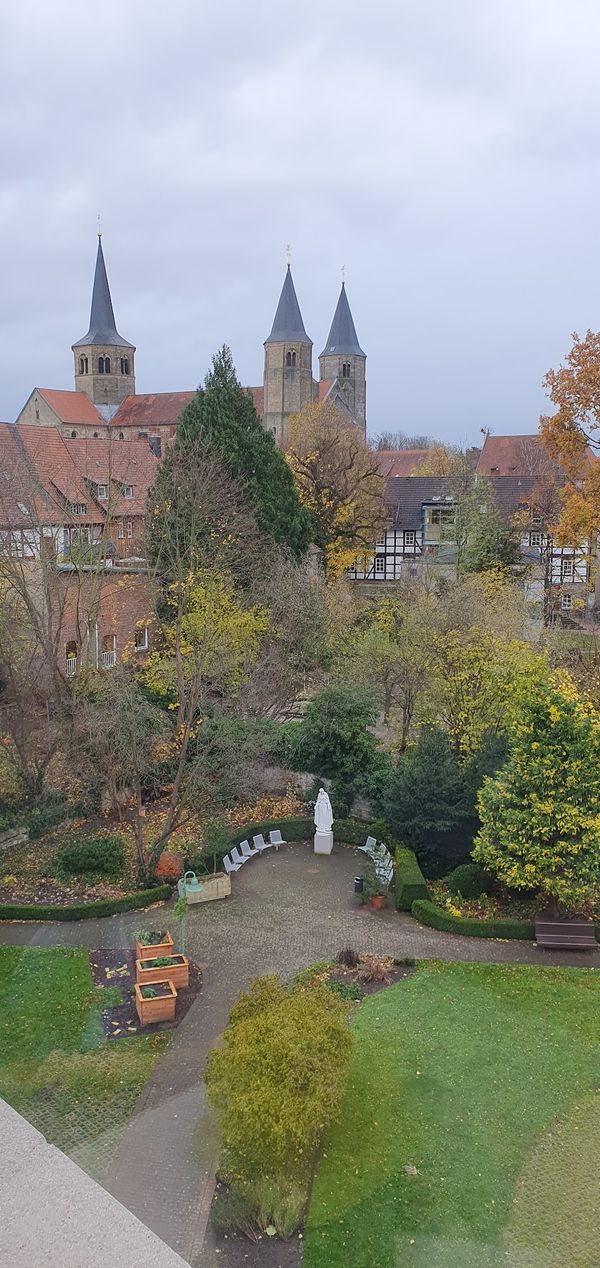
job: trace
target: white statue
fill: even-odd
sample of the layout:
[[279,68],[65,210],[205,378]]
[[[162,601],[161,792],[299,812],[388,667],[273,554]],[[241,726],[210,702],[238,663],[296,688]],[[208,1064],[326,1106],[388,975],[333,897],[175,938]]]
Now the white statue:
[[333,814],[330,799],[325,789],[321,788],[319,791],[314,810],[314,822],[318,832],[330,832],[332,827],[333,819]]

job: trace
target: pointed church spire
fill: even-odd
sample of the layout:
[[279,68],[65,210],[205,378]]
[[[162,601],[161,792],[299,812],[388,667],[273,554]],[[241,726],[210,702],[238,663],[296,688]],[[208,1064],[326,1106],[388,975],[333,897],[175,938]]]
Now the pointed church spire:
[[340,355],[354,355],[362,357],[366,356],[359,344],[345,288],[345,282],[343,280],[341,290],[327,341],[321,356]]
[[102,247],[102,237],[99,231],[98,236],[98,246],[93,287],[89,329],[85,336],[75,343],[73,347],[98,345],[107,346],[117,346],[121,348],[134,348],[134,346],[120,336],[117,332]]
[[288,262],[286,274],[271,332],[265,344],[273,343],[290,342],[312,344],[305,330],[291,274],[291,267]]

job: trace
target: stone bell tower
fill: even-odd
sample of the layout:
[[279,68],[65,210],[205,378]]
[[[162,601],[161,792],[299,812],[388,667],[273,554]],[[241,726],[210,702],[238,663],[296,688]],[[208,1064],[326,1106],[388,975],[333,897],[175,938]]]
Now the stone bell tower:
[[326,345],[319,358],[320,372],[320,380],[337,379],[341,390],[355,419],[363,434],[366,435],[366,356],[359,344],[347,296],[344,281],[341,290]]
[[120,336],[116,327],[102,247],[102,238],[99,232],[97,254],[93,287],[89,330],[86,335],[72,346],[74,357],[75,389],[86,394],[109,422],[125,396],[135,393],[134,355],[136,347]]
[[312,373],[312,343],[305,330],[292,278],[289,263],[270,335],[265,342],[264,383],[264,425],[273,434],[278,445],[285,446],[289,418],[314,399],[314,391]]

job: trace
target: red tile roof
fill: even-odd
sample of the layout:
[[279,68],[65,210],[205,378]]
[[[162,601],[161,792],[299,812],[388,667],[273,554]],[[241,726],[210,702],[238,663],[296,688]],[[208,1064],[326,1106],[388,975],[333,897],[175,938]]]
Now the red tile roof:
[[158,426],[175,426],[183,409],[196,395],[195,391],[167,392],[129,395],[123,400],[112,420],[112,427],[118,429],[126,427],[133,427],[146,431]]
[[318,386],[318,399],[320,403],[325,400],[329,394],[336,381],[335,377],[328,379],[320,380]]
[[392,477],[403,477],[413,475],[429,456],[432,451],[428,449],[408,449],[404,450],[377,450],[373,455],[376,461],[381,475],[387,478]]
[[264,414],[264,389],[263,385],[258,387],[248,387],[247,389],[251,394],[255,408],[260,417],[262,418]]
[[105,425],[105,421],[86,394],[81,392],[40,388],[36,388],[37,393],[44,398],[63,423],[70,424]]
[[[159,461],[146,440],[129,437],[123,441],[82,437],[77,439],[65,439],[64,444],[76,468],[87,481],[109,485],[112,480],[111,514],[116,515],[143,514],[148,491],[155,478]],[[133,486],[133,498],[125,498],[118,486]],[[103,501],[99,504],[105,509],[107,503]]]
[[[543,472],[558,469],[548,456],[537,433],[525,435],[487,436],[477,466],[477,474],[487,476],[534,476],[539,479]],[[587,459],[582,470],[582,474],[586,473],[590,465],[598,460],[590,449],[587,449]]]

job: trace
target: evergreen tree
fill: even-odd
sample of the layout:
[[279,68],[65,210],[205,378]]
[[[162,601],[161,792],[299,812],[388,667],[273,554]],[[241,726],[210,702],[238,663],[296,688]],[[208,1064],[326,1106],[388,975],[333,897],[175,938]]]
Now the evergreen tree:
[[416,745],[401,757],[389,777],[383,798],[383,812],[395,838],[408,844],[416,853],[420,863],[427,875],[443,874],[469,856],[470,842],[468,829],[470,808],[457,758],[446,735],[439,727],[423,728]]
[[555,674],[523,692],[520,710],[510,732],[510,756],[496,777],[486,779],[479,795],[479,813],[482,824],[472,855],[507,887],[537,889],[554,903],[569,907],[582,904],[600,888],[600,716],[590,703],[581,696],[567,674]]
[[238,381],[229,348],[225,346],[214,358],[212,371],[205,378],[204,387],[184,409],[179,423],[177,444],[184,444],[195,436],[221,458],[253,509],[259,529],[289,551],[298,560],[307,550],[311,536],[310,517],[300,504],[290,469],[282,453],[277,449],[272,435],[265,430],[254,406],[251,395]]

